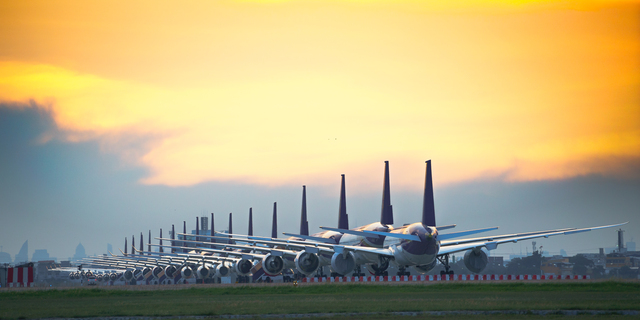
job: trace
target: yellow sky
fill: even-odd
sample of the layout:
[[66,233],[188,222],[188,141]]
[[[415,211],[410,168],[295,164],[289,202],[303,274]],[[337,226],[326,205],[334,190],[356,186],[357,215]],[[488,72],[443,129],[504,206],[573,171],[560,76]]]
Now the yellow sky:
[[[78,1],[0,1],[0,100],[7,102],[33,101],[51,110],[69,142],[99,139],[105,151],[119,154],[128,163],[149,168],[144,184],[188,185],[215,180],[268,184],[335,184],[343,172],[363,190],[381,178],[383,160],[390,160],[394,186],[418,189],[423,184],[424,160],[433,159],[436,183],[449,183],[494,176],[511,181],[560,179],[593,173],[618,176],[628,176],[626,164],[640,159],[640,3],[635,1],[523,1],[517,2],[443,1]],[[146,141],[142,149],[132,140]]]

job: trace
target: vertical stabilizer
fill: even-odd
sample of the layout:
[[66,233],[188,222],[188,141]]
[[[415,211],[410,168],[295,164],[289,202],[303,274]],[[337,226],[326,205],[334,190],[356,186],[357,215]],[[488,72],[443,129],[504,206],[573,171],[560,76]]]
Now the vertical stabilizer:
[[[231,234],[233,233],[232,228],[232,213],[229,213],[229,218],[228,233]],[[228,243],[232,243],[232,241],[230,240],[228,240]],[[233,236],[229,236],[230,239]]]
[[300,232],[299,230],[300,235],[309,235],[308,224],[307,215],[306,194],[306,186],[303,185],[302,204],[301,215],[300,228]]
[[138,254],[141,254],[142,256],[144,248],[143,234],[141,231],[140,238],[140,253]]
[[426,226],[436,226],[435,214],[435,210],[432,179],[431,159],[426,162],[426,172],[424,192],[423,203],[422,224]]
[[271,238],[277,238],[277,202],[274,202],[273,211],[272,229]]
[[346,202],[345,177],[343,173],[341,176],[341,189],[340,194],[339,213],[338,228],[341,229],[349,229],[348,214],[347,215]]
[[250,208],[249,211],[249,218],[248,233],[246,233],[250,236],[253,236],[253,225],[252,212],[252,208]]
[[[214,226],[215,228],[214,223],[214,213],[211,213],[211,230],[210,228],[211,232],[210,235],[213,236],[215,235]],[[212,238],[210,240],[212,243],[216,241],[214,240],[216,239]]]
[[393,218],[393,212],[390,199],[390,193],[389,170],[389,162],[385,160],[385,168],[383,188],[383,193],[381,213],[380,223],[384,225],[390,225],[394,223]]
[[199,219],[200,218],[196,217],[196,226],[195,233],[196,235],[195,240],[198,241],[199,241],[199,237],[197,237],[199,234]]
[[[174,240],[175,240],[175,225],[172,224],[171,239]],[[176,244],[175,241],[171,241],[171,245],[172,247],[177,245]],[[175,248],[171,248],[171,253],[176,253]]]
[[127,241],[127,237],[125,237],[124,250],[124,254],[127,254],[128,246]]
[[159,244],[160,245],[159,248],[159,252],[162,253],[164,252],[162,245],[163,245],[162,238],[162,228],[160,228],[159,237],[160,237]]
[[131,253],[132,255],[135,254],[135,235],[132,235],[132,240],[131,247],[132,245]]
[[[183,234],[186,234],[186,221],[183,221]],[[187,247],[188,245],[186,243],[182,242],[180,245],[183,247]],[[183,249],[182,252],[189,252],[185,249]],[[186,240],[186,236],[182,236],[184,240],[185,238]]]
[[148,255],[151,255],[151,230],[149,230],[148,243]]

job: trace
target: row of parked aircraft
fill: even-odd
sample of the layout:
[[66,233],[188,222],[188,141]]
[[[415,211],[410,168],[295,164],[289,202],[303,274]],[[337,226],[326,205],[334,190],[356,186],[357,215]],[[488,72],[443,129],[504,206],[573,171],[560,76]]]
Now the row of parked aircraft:
[[[493,227],[461,231],[453,231],[456,225],[438,225],[436,221],[432,179],[431,160],[427,162],[421,221],[394,227],[393,210],[390,199],[389,162],[385,161],[384,183],[380,221],[349,229],[346,209],[345,178],[342,174],[338,227],[320,227],[321,232],[309,235],[306,208],[306,190],[303,185],[301,220],[299,234],[283,233],[289,238],[278,238],[276,204],[274,203],[272,234],[270,238],[253,236],[251,208],[249,219],[249,229],[247,235],[233,234],[230,213],[228,233],[214,232],[213,213],[211,219],[211,235],[201,235],[197,224],[195,234],[186,234],[186,223],[183,224],[183,232],[177,234],[172,226],[171,238],[164,238],[160,229],[159,244],[147,243],[148,251],[143,251],[142,233],[138,250],[132,240],[132,252],[128,255],[125,237],[125,251],[120,255],[90,257],[86,262],[92,266],[120,270],[118,274],[110,273],[109,278],[117,277],[125,281],[144,280],[166,283],[177,283],[193,277],[204,280],[229,276],[231,272],[243,279],[256,272],[262,272],[274,276],[289,272],[304,276],[316,274],[322,275],[323,267],[328,266],[332,276],[363,275],[363,265],[372,275],[386,275],[391,263],[398,269],[398,275],[408,274],[408,267],[419,273],[429,272],[439,260],[443,266],[442,274],[454,274],[449,265],[449,258],[451,254],[464,252],[464,263],[468,270],[479,274],[487,265],[487,251],[496,249],[498,245],[531,239],[561,235],[566,235],[619,226],[627,223],[585,228],[569,228],[479,237],[474,235],[499,228]],[[152,251],[151,247],[159,247],[158,251]],[[167,241],[170,245],[163,245],[163,241]]]

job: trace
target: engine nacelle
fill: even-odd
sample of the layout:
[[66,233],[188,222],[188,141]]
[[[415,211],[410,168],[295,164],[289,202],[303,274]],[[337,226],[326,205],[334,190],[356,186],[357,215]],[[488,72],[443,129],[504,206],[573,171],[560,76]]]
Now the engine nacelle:
[[486,266],[488,262],[487,254],[483,251],[479,249],[471,249],[466,252],[464,256],[464,263],[468,270],[474,273],[480,273]]
[[187,266],[186,266],[181,269],[181,274],[182,278],[188,279],[194,276],[194,273],[191,267]]
[[352,252],[347,252],[345,256],[341,253],[334,253],[331,260],[331,267],[333,271],[342,275],[345,275],[351,272],[355,267],[355,257]]
[[135,269],[133,272],[133,279],[137,279],[136,280],[142,275],[142,270],[138,269]]
[[433,269],[436,265],[436,259],[434,259],[432,263],[425,265],[421,265],[413,266],[413,268],[416,272],[424,274],[425,273]]
[[296,256],[294,260],[295,265],[297,270],[301,273],[307,275],[314,273],[318,268],[320,264],[319,258],[316,254],[304,251],[300,251]]
[[154,279],[159,279],[160,277],[161,272],[162,274],[163,268],[161,266],[155,266],[152,270],[152,277],[153,275]]
[[116,281],[118,278],[118,274],[115,272],[113,272],[109,274],[109,279],[112,281]]
[[196,273],[198,278],[203,279],[209,278],[211,273],[211,269],[209,267],[205,266],[199,266]]
[[177,270],[178,269],[174,266],[172,265],[165,267],[165,275],[166,277],[171,279],[175,278]]
[[97,276],[96,274],[96,281],[101,282],[103,281],[103,276],[102,274],[98,274]]
[[87,271],[85,274],[86,279],[87,278],[94,277],[94,275],[91,271]]
[[262,260],[262,266],[266,273],[273,276],[273,275],[277,275],[281,273],[284,269],[284,261],[282,257],[280,256],[275,256],[271,254],[267,254]]
[[75,278],[75,274],[74,272],[70,272],[68,276],[70,280],[74,280]]
[[228,276],[230,271],[228,267],[221,263],[215,266],[215,272],[211,274],[213,275],[211,276],[220,277],[224,277]]
[[253,267],[253,263],[249,260],[245,259],[239,259],[241,260],[235,262],[233,266],[234,271],[239,275],[241,276],[245,276],[250,274]]
[[134,272],[136,272],[131,270],[127,270],[123,273],[123,277],[126,282],[130,281],[134,279]]
[[146,279],[148,276],[148,274],[152,272],[152,269],[149,267],[145,267],[142,269],[142,273]]

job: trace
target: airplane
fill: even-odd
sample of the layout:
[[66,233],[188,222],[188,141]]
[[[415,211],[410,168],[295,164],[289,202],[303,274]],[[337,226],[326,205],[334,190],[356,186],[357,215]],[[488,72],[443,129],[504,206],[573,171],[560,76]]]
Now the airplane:
[[[403,273],[409,266],[421,273],[429,271],[435,267],[437,261],[441,262],[444,267],[442,274],[453,274],[449,264],[449,254],[464,252],[464,264],[472,273],[479,273],[486,267],[488,258],[485,250],[494,250],[501,244],[551,236],[567,235],[601,229],[621,226],[629,222],[611,225],[599,226],[587,228],[566,228],[522,233],[470,238],[459,238],[478,233],[498,229],[495,227],[440,234],[439,230],[449,229],[454,225],[437,227],[436,221],[431,168],[431,159],[426,164],[425,186],[423,200],[422,220],[387,232],[372,230],[359,230],[360,234],[348,229],[321,228],[325,230],[335,231],[367,237],[377,236],[385,243],[382,248],[320,242],[315,242],[309,239],[304,244],[291,241],[278,241],[252,240],[253,245],[247,246],[257,248],[257,244],[284,244],[285,248],[316,254],[320,253],[332,253],[331,264],[333,269],[342,274],[346,274],[352,271],[357,263],[374,263],[383,259],[387,259],[395,264]],[[259,248],[263,253],[267,249]],[[385,209],[383,201],[383,214]],[[277,252],[275,248],[272,252]]]

